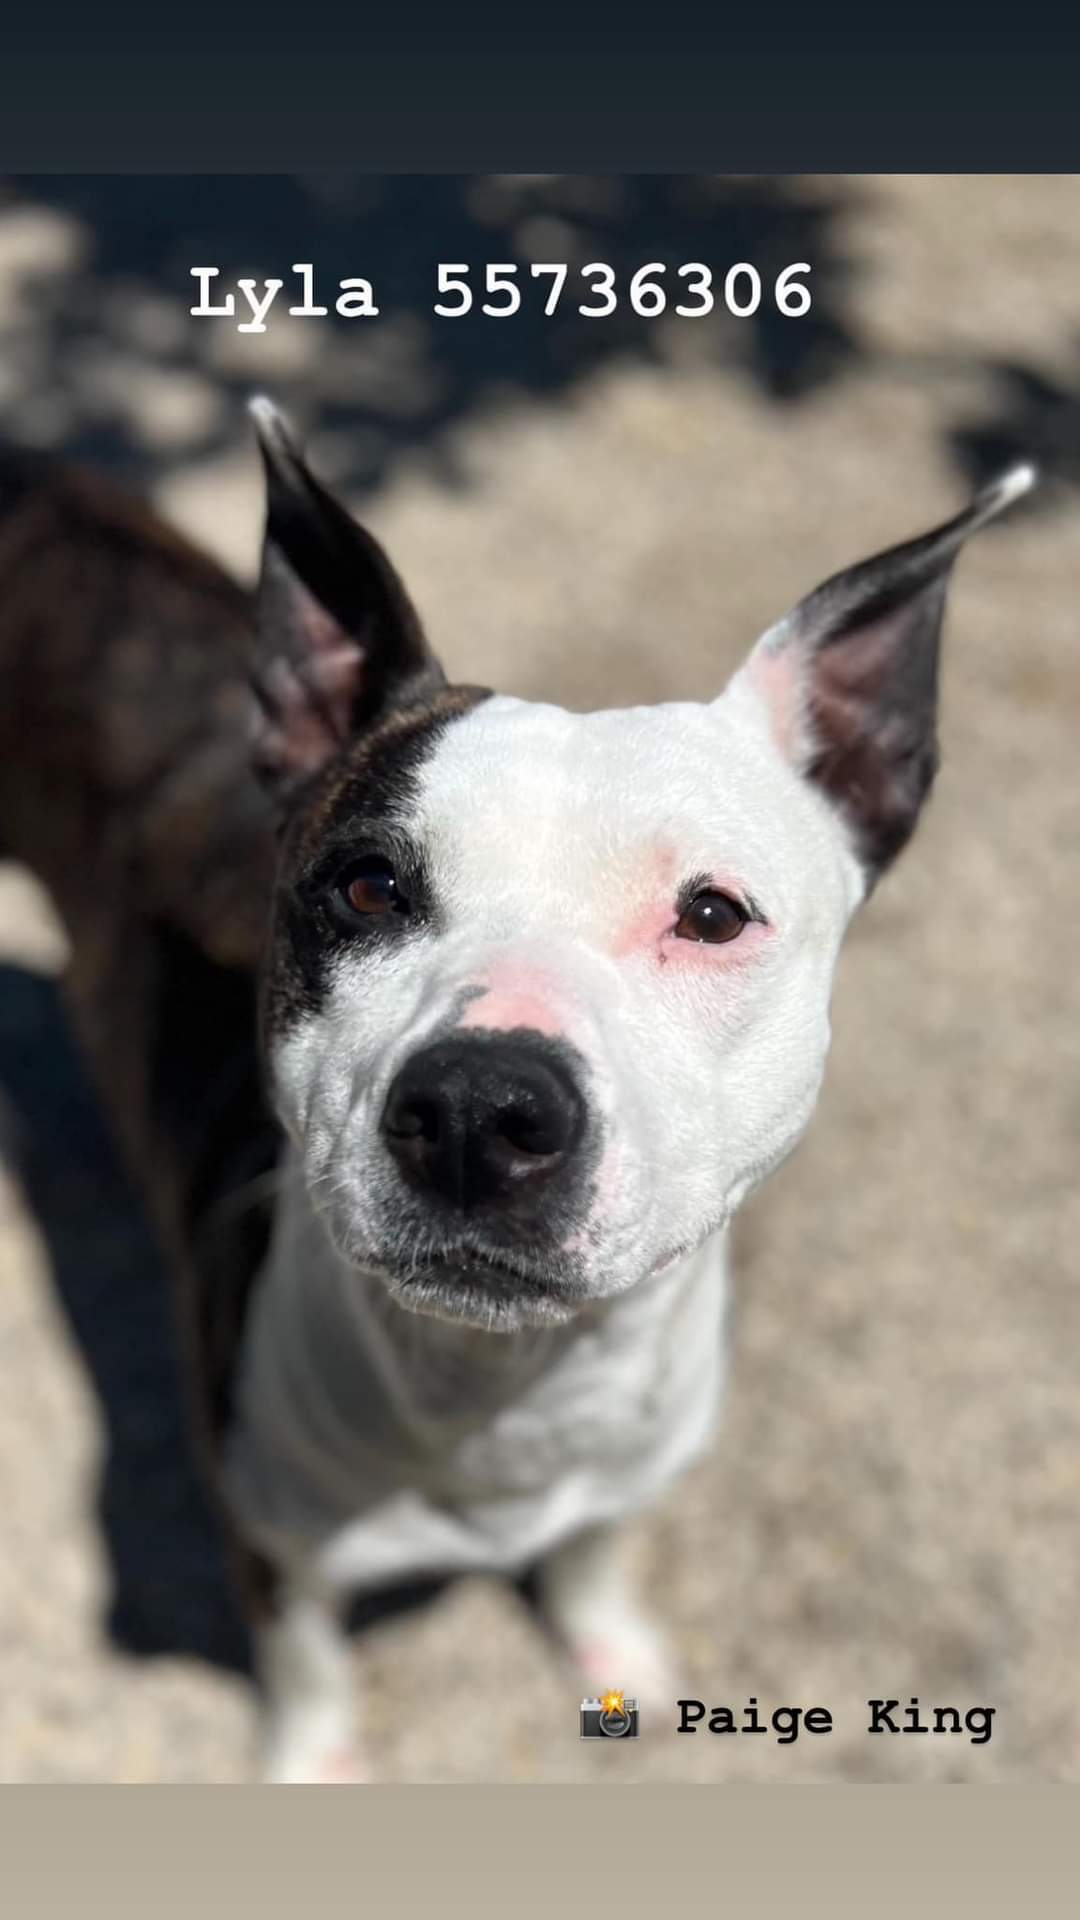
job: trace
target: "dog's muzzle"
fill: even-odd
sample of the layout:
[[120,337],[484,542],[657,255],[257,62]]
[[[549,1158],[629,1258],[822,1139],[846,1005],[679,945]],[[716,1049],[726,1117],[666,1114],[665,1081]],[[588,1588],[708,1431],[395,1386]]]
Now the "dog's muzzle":
[[390,1086],[380,1124],[384,1142],[409,1188],[453,1215],[511,1216],[520,1225],[540,1217],[573,1180],[575,1160],[585,1132],[587,1107],[570,1067],[561,1059],[558,1047],[544,1037],[524,1030],[510,1034],[460,1034],[429,1045],[407,1059]]

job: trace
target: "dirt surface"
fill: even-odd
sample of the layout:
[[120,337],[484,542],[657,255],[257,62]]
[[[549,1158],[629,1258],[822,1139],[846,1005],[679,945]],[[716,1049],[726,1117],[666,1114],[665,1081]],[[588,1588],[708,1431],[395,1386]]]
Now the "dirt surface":
[[[1043,509],[974,544],[960,563],[952,594],[944,682],[944,772],[917,841],[853,929],[837,980],[833,1056],[820,1109],[806,1143],[748,1208],[738,1234],[730,1393],[715,1454],[633,1530],[632,1554],[675,1635],[688,1692],[711,1703],[828,1706],[836,1731],[780,1747],[770,1738],[680,1738],[653,1722],[635,1745],[580,1745],[576,1693],[509,1594],[467,1582],[425,1614],[376,1631],[364,1651],[368,1733],[377,1777],[395,1780],[1074,1780],[1080,1777],[1080,1400],[1077,1393],[1080,1097],[1080,903],[1075,880],[1080,828],[1080,512],[1063,484]],[[448,428],[456,486],[412,448],[392,460],[366,513],[403,570],[455,675],[582,706],[711,694],[757,632],[823,575],[952,511],[965,491],[945,433],[1019,407],[1001,363],[1026,360],[1064,389],[1073,367],[1080,288],[1080,190],[1072,180],[911,180],[858,182],[837,230],[854,263],[844,307],[864,351],[788,408],[770,405],[737,359],[710,365],[677,334],[654,362],[616,354],[558,399],[511,391]],[[0,1771],[3,1780],[231,1780],[247,1777],[251,1738],[245,1686],[190,1661],[133,1664],[106,1649],[99,1624],[103,1563],[88,1500],[99,1435],[79,1360],[53,1306],[40,1244],[11,1184],[0,1190]],[[244,439],[195,458],[161,441],[183,397],[146,374],[144,412],[161,426],[152,465],[158,500],[241,569],[250,566],[258,517],[256,464]],[[991,1741],[865,1733],[870,1696],[997,1709]],[[11,868],[0,871],[0,953],[53,969],[63,952],[32,889]],[[0,221],[0,292],[38,261],[63,271],[64,217],[18,206]],[[214,407],[214,374],[186,374],[190,406]],[[242,344],[253,377],[272,384],[273,370],[257,339]]]

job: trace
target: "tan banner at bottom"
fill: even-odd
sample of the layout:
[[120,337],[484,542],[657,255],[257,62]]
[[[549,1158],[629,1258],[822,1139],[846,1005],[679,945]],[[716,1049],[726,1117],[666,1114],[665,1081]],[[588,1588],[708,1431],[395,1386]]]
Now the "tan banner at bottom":
[[3,1910],[15,1920],[78,1914],[80,1920],[173,1920],[173,1916],[365,1915],[549,1915],[667,1913],[679,1908],[736,1915],[869,1916],[1062,1916],[1076,1913],[1076,1799],[1068,1789],[904,1789],[520,1788],[492,1786],[258,1790],[10,1789],[0,1794]]

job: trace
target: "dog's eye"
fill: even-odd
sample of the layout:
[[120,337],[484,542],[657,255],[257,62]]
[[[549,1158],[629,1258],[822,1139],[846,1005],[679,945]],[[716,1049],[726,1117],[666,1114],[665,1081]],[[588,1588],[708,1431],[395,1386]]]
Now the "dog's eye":
[[702,943],[721,944],[737,938],[747,923],[749,915],[737,901],[720,891],[703,890],[693,898],[682,914],[675,928],[676,937]]
[[408,904],[399,887],[393,866],[384,857],[372,855],[352,863],[337,883],[340,899],[352,914],[362,916],[383,915],[393,912],[407,912]]

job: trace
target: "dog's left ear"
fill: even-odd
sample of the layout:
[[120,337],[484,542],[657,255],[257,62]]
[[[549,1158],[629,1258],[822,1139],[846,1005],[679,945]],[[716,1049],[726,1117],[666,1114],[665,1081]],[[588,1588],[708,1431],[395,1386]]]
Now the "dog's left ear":
[[445,681],[442,670],[429,649],[419,619],[394,568],[379,544],[311,474],[280,414],[267,399],[250,402],[264,464],[267,490],[267,515],[257,605],[256,653],[251,676],[260,712],[253,752],[259,775],[284,799],[320,771],[350,738],[389,708]]
[[735,681],[765,706],[773,735],[789,760],[830,798],[848,824],[864,870],[867,892],[910,837],[937,767],[936,716],[939,648],[945,598],[950,570],[964,541],[1027,492],[1036,480],[1035,469],[1026,465],[1013,468],[978,494],[969,507],[943,526],[829,578],[761,639]]

